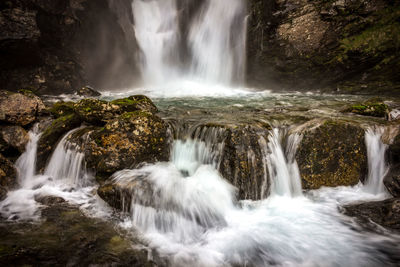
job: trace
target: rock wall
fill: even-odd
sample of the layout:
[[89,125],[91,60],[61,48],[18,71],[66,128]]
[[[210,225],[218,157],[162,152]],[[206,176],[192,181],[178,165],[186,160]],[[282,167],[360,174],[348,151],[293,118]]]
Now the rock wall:
[[1,1],[0,6],[0,29],[2,33],[0,37],[0,83],[3,89],[10,90],[29,89],[38,93],[55,94],[72,92],[87,84],[91,85],[99,89],[111,87],[122,87],[130,83],[138,77],[138,70],[136,66],[135,43],[128,37],[132,34],[127,32],[126,21],[131,13],[129,0],[118,1],[98,0],[16,0],[14,1]]
[[253,85],[270,88],[305,89],[316,89],[354,93],[383,93],[396,94],[400,89],[400,78],[396,71],[399,67],[400,25],[400,5],[399,1],[385,0],[370,1],[360,0],[249,0],[250,13],[248,43],[248,82]]

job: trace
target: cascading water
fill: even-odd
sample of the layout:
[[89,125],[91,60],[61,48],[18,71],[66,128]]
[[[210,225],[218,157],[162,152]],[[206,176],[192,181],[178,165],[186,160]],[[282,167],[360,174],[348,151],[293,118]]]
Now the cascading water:
[[[154,0],[150,1],[140,0],[133,0],[132,4],[133,10],[135,35],[143,56],[143,61],[141,65],[143,76],[147,85],[165,86],[165,83],[172,84],[176,87],[185,87],[193,85],[194,80],[196,84],[200,83],[230,85],[234,82],[242,83],[244,79],[245,65],[246,21],[246,5],[244,0],[206,0],[200,4],[200,9],[188,19],[189,28],[188,33],[181,33],[179,12],[176,0]],[[182,56],[179,51],[186,51],[185,46],[189,51]]]
[[178,66],[177,66],[179,46],[179,31],[178,12],[176,0],[158,0],[153,1],[135,0],[132,3],[135,26],[134,24],[136,39],[143,53],[142,72],[145,80],[148,84],[161,83],[175,76]]
[[31,219],[35,220],[40,218],[40,209],[41,205],[35,200],[39,197],[51,195],[61,197],[69,201],[74,204],[82,205],[86,205],[93,197],[90,192],[93,188],[91,185],[91,176],[86,170],[84,164],[84,158],[83,154],[77,151],[74,146],[67,141],[68,136],[78,129],[73,130],[67,133],[61,140],[57,146],[47,166],[43,175],[36,174],[36,158],[38,142],[41,134],[38,131],[36,126],[29,132],[30,140],[26,147],[26,151],[19,158],[16,163],[20,185],[19,189],[8,193],[7,197],[4,201],[0,203],[0,214],[5,217],[11,220],[22,219]]
[[194,76],[208,82],[215,83],[230,84],[234,81],[242,83],[244,78],[245,54],[246,32],[246,10],[244,1],[240,0],[207,0],[203,6],[197,18],[192,24],[189,35],[189,44],[193,55],[192,68],[192,72]]
[[379,194],[385,194],[386,190],[383,183],[383,179],[389,169],[385,162],[385,154],[387,147],[381,140],[383,129],[379,128],[374,129],[367,129],[365,135],[365,141],[367,149],[368,165],[368,175],[365,182],[365,187],[364,185],[366,191],[376,195]]
[[296,134],[291,135],[287,137],[286,152],[282,146],[282,141],[284,137],[282,133],[279,129],[275,128],[270,133],[267,145],[268,151],[266,157],[269,172],[272,182],[271,195],[300,196],[302,193],[300,175],[295,156],[300,139],[300,135]]
[[351,223],[346,217],[339,213],[336,205],[332,202],[320,204],[302,196],[300,181],[294,156],[300,139],[299,135],[284,136],[284,131],[273,129],[264,144],[260,137],[260,144],[265,146],[267,166],[273,169],[271,177],[273,186],[271,194],[267,199],[258,202],[248,201],[236,202],[235,197],[235,189],[222,178],[216,169],[218,157],[213,156],[211,147],[199,139],[174,140],[171,162],[153,164],[134,170],[125,170],[115,174],[113,181],[132,190],[131,218],[122,225],[139,229],[152,247],[162,256],[166,256],[173,266],[219,266],[240,265],[265,266],[269,265],[284,266],[317,266],[323,262],[325,266],[377,266],[387,261],[386,255],[380,250],[384,243],[391,241],[371,234],[364,236],[357,225],[347,226]]

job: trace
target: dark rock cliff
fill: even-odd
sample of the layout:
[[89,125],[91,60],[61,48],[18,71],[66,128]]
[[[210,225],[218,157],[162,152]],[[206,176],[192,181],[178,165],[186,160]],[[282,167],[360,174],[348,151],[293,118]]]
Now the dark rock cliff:
[[400,2],[390,0],[379,0],[375,1],[353,0],[249,0],[250,13],[248,43],[248,82],[253,85],[272,88],[336,90],[340,92],[359,93],[383,93],[396,94],[400,89],[400,77],[397,72],[399,68],[400,46]]
[[0,6],[0,83],[3,89],[11,90],[30,89],[38,93],[48,93],[55,94],[72,92],[87,84],[91,85],[97,88],[120,87],[131,83],[133,77],[137,77],[135,43],[127,38],[132,34],[127,32],[124,19],[129,18],[126,12],[130,13],[130,2],[126,1],[88,0],[17,0],[15,1],[1,1]]

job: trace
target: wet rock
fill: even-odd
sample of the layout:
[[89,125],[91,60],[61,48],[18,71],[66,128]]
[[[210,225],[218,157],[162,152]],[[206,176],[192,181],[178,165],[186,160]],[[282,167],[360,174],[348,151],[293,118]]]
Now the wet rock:
[[[256,200],[261,199],[262,195],[268,192],[261,192],[263,183],[266,176],[263,160],[263,153],[259,143],[260,131],[262,135],[268,135],[267,131],[264,129],[257,129],[249,127],[242,127],[244,128],[228,129],[228,134],[224,143],[224,148],[219,169],[223,177],[236,187],[238,188],[238,199],[249,199]],[[268,190],[269,181],[265,189]]]
[[16,175],[16,171],[12,163],[2,155],[0,153],[0,201],[4,199],[6,195],[8,190],[13,189],[17,184]]
[[400,134],[396,135],[391,143],[388,147],[387,152],[387,156],[388,160],[391,165],[395,165],[400,164]]
[[74,107],[75,112],[77,113],[82,120],[90,124],[97,125],[104,125],[108,121],[116,117],[116,115],[120,114],[120,110],[119,106],[111,104],[111,103],[106,101],[94,99],[83,99],[75,104]]
[[122,112],[131,112],[139,110],[146,111],[151,113],[155,113],[159,110],[157,108],[151,100],[151,99],[143,95],[135,95],[126,98],[120,99],[115,100],[111,102],[113,104],[119,106]]
[[94,97],[101,96],[101,93],[98,92],[89,86],[84,86],[86,87],[83,87],[76,92],[77,95],[87,97]]
[[74,102],[67,102],[61,101],[53,104],[49,110],[52,115],[57,118],[75,113],[74,104]]
[[359,104],[353,105],[350,107],[345,109],[343,112],[349,112],[357,114],[366,116],[381,117],[387,117],[390,111],[388,106],[380,99],[371,99],[367,101]]
[[391,121],[400,120],[400,111],[399,109],[395,109],[391,111],[388,115],[388,120]]
[[54,204],[42,210],[42,218],[41,222],[35,223],[10,223],[2,222],[0,225],[0,266],[20,265],[43,266],[74,266],[78,265],[85,266],[156,266],[156,264],[149,259],[148,252],[144,249],[136,248],[143,246],[140,242],[130,234],[116,230],[113,225],[102,220],[89,218],[84,216],[77,207],[73,207],[63,204]]
[[54,205],[58,204],[65,203],[65,201],[64,199],[60,197],[50,196],[35,196],[35,201],[47,206]]
[[25,129],[19,126],[5,126],[0,128],[0,150],[4,155],[9,156],[13,156],[18,155],[24,152],[26,144],[29,142],[29,136]]
[[0,121],[7,123],[25,126],[35,121],[40,113],[46,108],[40,98],[30,93],[23,94],[19,93],[15,93],[4,91],[0,91]]
[[[109,180],[104,183],[99,187],[97,192],[100,197],[105,201],[112,207],[125,212],[130,212],[133,196],[137,202],[145,206],[151,206],[153,203],[147,202],[153,194],[152,186],[146,180],[142,179],[140,180],[136,179],[129,182],[118,182]],[[135,193],[140,191],[140,194]]]
[[84,152],[88,167],[96,170],[98,177],[106,178],[116,171],[128,168],[133,168],[144,162],[150,163],[160,161],[167,161],[169,157],[169,148],[167,140],[167,124],[155,115],[147,112],[139,111],[134,112],[128,112],[116,117],[108,122],[103,128],[95,127],[90,127],[76,132],[70,137],[70,141],[77,144]]
[[370,220],[382,226],[393,230],[400,231],[400,198],[393,198],[382,201],[371,202],[353,205],[349,205],[344,207],[344,213],[349,216],[352,216],[357,218],[362,222],[366,223]]
[[364,142],[364,130],[360,127],[349,124],[345,122],[335,121],[327,121],[311,130],[306,130],[297,152],[296,157],[302,178],[302,184],[304,189],[316,189],[322,186],[345,186],[354,185],[363,180],[366,173],[367,167],[366,148]]
[[400,165],[394,165],[396,166],[391,166],[389,171],[387,175],[385,177],[383,181],[386,188],[393,197],[400,197]]
[[82,122],[80,118],[75,114],[70,114],[58,118],[53,121],[43,132],[40,138],[38,143],[37,162],[37,169],[42,170],[45,166],[48,159],[55,147],[60,138],[68,132],[80,126]]

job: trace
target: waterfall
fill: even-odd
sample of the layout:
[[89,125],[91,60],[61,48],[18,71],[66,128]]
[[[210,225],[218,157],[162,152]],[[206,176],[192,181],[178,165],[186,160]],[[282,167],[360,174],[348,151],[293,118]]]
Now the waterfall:
[[366,179],[364,189],[368,192],[376,195],[385,193],[386,191],[383,181],[384,177],[388,171],[389,168],[385,162],[385,154],[387,147],[382,141],[381,138],[383,133],[383,129],[378,127],[379,128],[373,129],[370,128],[366,130],[365,135],[365,141],[367,149],[368,165],[368,175]]
[[[269,132],[268,141],[263,143],[267,145],[264,148],[268,170],[272,182],[271,189],[271,195],[299,196],[302,194],[301,181],[299,170],[295,157],[298,145],[301,139],[299,134],[295,134],[289,135],[285,141],[284,138],[284,134],[277,128],[276,128]],[[286,141],[286,149],[283,148],[282,143]],[[265,197],[265,184],[263,191]]]
[[241,0],[207,0],[196,20],[192,24],[189,35],[189,44],[193,55],[192,70],[194,75],[208,82],[217,83],[230,84],[232,81],[243,82],[245,61],[246,25],[245,3]]
[[179,48],[179,30],[178,13],[176,0],[154,0],[150,1],[138,0],[133,0],[132,5],[135,25],[134,26],[136,38],[139,46],[143,54],[142,71],[145,82],[150,83],[161,83],[175,75],[174,65],[177,61]]
[[[181,31],[179,16],[178,6],[176,0],[133,0],[132,5],[133,10],[135,35],[143,56],[141,67],[145,83],[159,85],[176,80],[192,80],[214,84],[230,85],[234,82],[242,83],[244,78],[245,66],[246,20],[246,5],[244,0],[206,0],[196,14],[192,14],[187,23],[191,24],[187,33]],[[187,47],[189,51],[185,52]]]
[[68,184],[73,185],[80,187],[88,185],[90,182],[91,177],[88,173],[86,169],[84,158],[84,154],[80,152],[77,146],[73,144],[68,141],[68,137],[72,134],[82,128],[78,128],[69,132],[61,139],[53,153],[44,173],[46,177],[47,176],[57,180],[65,180]]
[[42,133],[39,133],[39,128],[37,124],[29,132],[29,136],[30,140],[26,146],[26,151],[20,156],[16,162],[15,166],[17,171],[17,176],[19,184],[24,188],[30,186],[32,181],[30,180],[34,177],[36,170],[36,159],[38,142]]

